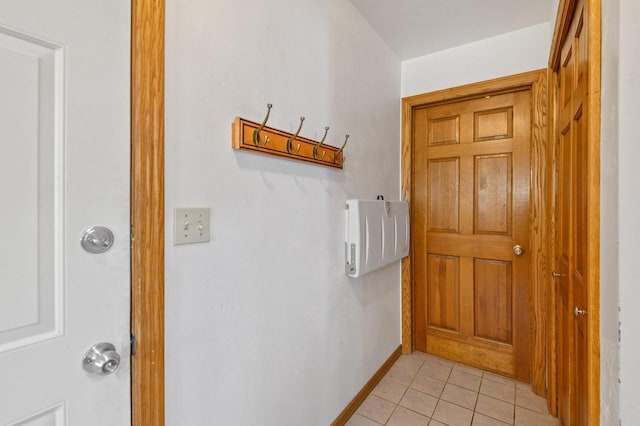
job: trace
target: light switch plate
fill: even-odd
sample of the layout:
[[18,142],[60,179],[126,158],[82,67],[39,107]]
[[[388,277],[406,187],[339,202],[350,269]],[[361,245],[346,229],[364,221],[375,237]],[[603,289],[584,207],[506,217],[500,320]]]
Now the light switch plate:
[[174,245],[189,244],[193,243],[208,242],[210,239],[210,209],[206,207],[192,208],[174,208]]

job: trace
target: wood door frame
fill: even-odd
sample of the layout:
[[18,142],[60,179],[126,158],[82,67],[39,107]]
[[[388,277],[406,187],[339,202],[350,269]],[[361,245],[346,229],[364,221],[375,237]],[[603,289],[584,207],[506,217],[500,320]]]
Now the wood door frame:
[[[587,200],[589,207],[587,215],[588,239],[587,262],[589,269],[587,276],[588,300],[587,298],[588,344],[589,349],[587,370],[588,386],[588,413],[590,425],[598,425],[600,420],[600,136],[601,114],[601,48],[602,33],[601,0],[585,0],[588,35],[588,89],[587,120],[588,156],[587,175],[588,187]],[[550,113],[548,162],[551,166],[548,175],[549,182],[554,182],[557,163],[556,143],[558,132],[557,125],[559,70],[562,46],[571,24],[577,2],[573,0],[560,0],[549,59],[549,107]],[[548,302],[548,342],[551,353],[555,353],[555,293],[550,291]],[[556,364],[555,359],[549,359],[549,394],[552,395],[550,409],[553,414],[557,414]],[[555,183],[549,187],[547,208],[551,231],[555,232]],[[552,264],[556,250],[554,238],[549,238],[550,265]]]
[[131,212],[131,331],[136,340],[135,355],[131,356],[131,425],[136,426],[164,426],[164,205],[164,56],[165,0],[132,0],[131,5]]
[[[547,281],[547,237],[545,216],[547,199],[546,183],[547,131],[546,123],[547,99],[547,70],[543,69],[496,79],[404,98],[402,102],[402,147],[401,158],[402,168],[402,197],[410,203],[410,213],[413,209],[412,195],[413,144],[413,111],[417,108],[476,98],[492,94],[505,93],[526,89],[531,90],[532,107],[531,160],[531,214],[530,219],[531,287],[531,338],[532,358],[531,381],[534,392],[542,395],[546,394],[547,367],[546,306]],[[412,353],[414,346],[414,285],[411,262],[412,252],[402,263],[402,348],[404,354]]]

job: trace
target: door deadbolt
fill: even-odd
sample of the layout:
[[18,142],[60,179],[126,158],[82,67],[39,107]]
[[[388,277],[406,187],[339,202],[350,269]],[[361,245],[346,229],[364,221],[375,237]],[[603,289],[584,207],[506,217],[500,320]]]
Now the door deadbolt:
[[90,253],[97,254],[106,252],[113,244],[114,240],[114,236],[111,230],[105,227],[99,226],[93,226],[84,231],[81,238],[81,245],[83,249]]

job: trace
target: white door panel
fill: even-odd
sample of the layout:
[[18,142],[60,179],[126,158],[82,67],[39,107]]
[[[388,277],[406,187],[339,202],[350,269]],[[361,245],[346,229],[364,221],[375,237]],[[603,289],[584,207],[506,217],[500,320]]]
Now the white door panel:
[[[129,318],[130,314],[129,189],[130,151],[129,102],[130,2],[119,0],[0,0],[0,221],[2,228],[0,235],[0,425],[129,425],[130,417]],[[82,370],[82,356],[87,349],[101,341],[113,342],[122,358],[120,368],[112,375],[100,376]],[[80,247],[80,236],[85,229],[95,225],[110,227],[116,238],[113,246],[103,254],[90,254]]]

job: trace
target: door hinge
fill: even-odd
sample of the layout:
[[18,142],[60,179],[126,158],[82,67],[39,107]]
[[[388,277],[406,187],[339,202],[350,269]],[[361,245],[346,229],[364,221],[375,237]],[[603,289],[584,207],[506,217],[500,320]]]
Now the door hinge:
[[618,343],[622,342],[621,341],[621,323],[619,320],[618,329]]
[[134,334],[131,334],[130,337],[130,354],[132,357],[134,354],[135,356],[137,343],[136,338]]
[[[621,341],[621,322],[619,319],[618,324],[618,343],[622,342]],[[618,305],[618,310],[620,316],[621,309],[620,305],[619,307]]]
[[133,248],[134,244],[134,225],[132,224],[130,224],[130,247]]

